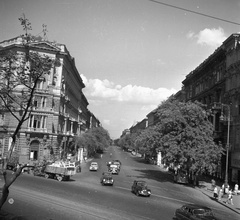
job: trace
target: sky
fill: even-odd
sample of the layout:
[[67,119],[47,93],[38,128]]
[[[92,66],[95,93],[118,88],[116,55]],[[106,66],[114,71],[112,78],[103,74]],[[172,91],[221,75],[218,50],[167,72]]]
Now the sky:
[[185,77],[213,53],[231,34],[240,32],[240,0],[100,0],[0,0],[0,42],[23,34],[22,28],[18,19],[24,14],[31,23],[32,27],[32,35],[38,35],[43,36],[42,29],[43,24],[47,25],[47,40],[65,44],[71,56],[75,58],[76,67],[85,85],[83,92],[89,103],[88,109],[95,115],[113,139],[119,138],[124,130],[129,128],[142,120],[163,101],[180,90]]

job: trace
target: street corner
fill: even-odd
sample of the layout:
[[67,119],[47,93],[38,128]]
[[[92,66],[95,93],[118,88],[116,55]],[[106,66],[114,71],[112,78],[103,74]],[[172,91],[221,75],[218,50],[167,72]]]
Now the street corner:
[[231,203],[227,201],[227,196],[226,196],[220,200],[218,200],[219,203],[224,206],[230,209],[236,213],[240,215],[240,197],[239,195],[235,195],[234,197],[233,195],[233,201],[231,205]]
[[227,200],[228,196],[227,194],[224,194],[221,199],[215,199],[213,196],[213,191],[211,187],[211,184],[209,184],[203,181],[203,182],[200,181],[199,185],[196,189],[203,193],[203,194],[212,200],[216,202],[221,205],[222,205],[240,215],[240,195],[233,195],[232,204],[231,203],[231,202]]

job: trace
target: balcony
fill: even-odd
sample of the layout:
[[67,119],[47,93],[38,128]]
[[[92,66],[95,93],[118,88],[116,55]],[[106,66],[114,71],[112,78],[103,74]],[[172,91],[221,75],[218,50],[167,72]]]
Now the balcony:
[[222,103],[218,102],[214,102],[212,106],[211,105],[211,109],[215,111],[219,111],[220,112],[222,108]]
[[47,128],[35,128],[29,127],[28,126],[27,131],[34,132],[47,133]]
[[39,111],[44,112],[42,111],[47,112],[54,110],[53,109],[49,107],[43,107],[33,106],[32,109],[34,111]]

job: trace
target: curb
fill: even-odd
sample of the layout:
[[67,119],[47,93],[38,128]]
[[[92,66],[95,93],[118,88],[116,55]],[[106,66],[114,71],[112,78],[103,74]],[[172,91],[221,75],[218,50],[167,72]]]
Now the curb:
[[[226,207],[231,210],[240,215],[240,209],[239,211],[237,210],[235,209],[237,208],[233,208],[222,201],[221,202],[217,200],[216,201],[216,202]],[[205,191],[200,189],[200,188],[196,188],[203,193],[205,195],[212,198],[208,193],[204,192]]]

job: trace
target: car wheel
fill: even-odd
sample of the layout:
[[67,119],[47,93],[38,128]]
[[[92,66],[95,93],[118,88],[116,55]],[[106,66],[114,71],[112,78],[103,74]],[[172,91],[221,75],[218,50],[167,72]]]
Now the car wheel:
[[49,178],[49,174],[46,174],[44,175],[47,180]]
[[57,176],[57,180],[61,182],[63,179],[63,177],[61,176]]
[[140,195],[138,191],[137,190],[136,194],[138,197]]

